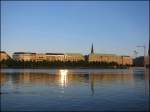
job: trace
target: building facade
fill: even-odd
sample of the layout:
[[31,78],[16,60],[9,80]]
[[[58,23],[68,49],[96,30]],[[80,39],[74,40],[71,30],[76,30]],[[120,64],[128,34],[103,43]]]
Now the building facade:
[[23,52],[16,52],[13,54],[13,58],[14,60],[23,61],[50,61],[50,62],[55,61],[59,61],[68,62],[66,61],[75,62],[81,61],[96,62],[107,62],[109,63],[114,62],[118,64],[119,65],[132,65],[133,63],[133,59],[129,56],[120,56],[113,54],[100,54],[94,53],[94,50],[93,45],[92,43],[91,52],[89,55],[83,56],[82,54],[78,53],[64,53],[66,54],[62,53],[39,53]]
[[114,54],[89,54],[88,61],[91,62],[106,62],[111,63],[109,62],[114,62],[120,65],[132,65],[133,63],[132,58],[129,56],[118,56]]
[[85,59],[83,55],[79,53],[68,53],[64,55],[64,61],[68,61],[75,62],[80,61],[84,61]]
[[129,56],[121,56],[122,58],[122,65],[133,65],[133,59]]
[[108,63],[113,62],[114,62],[120,65],[132,65],[133,63],[133,59],[129,56],[120,56],[113,54],[100,54],[94,53],[94,50],[93,45],[92,43],[91,52],[88,56],[88,61],[91,62],[110,62]]
[[49,61],[64,61],[64,54],[62,53],[47,53],[45,54],[46,56],[46,60]]
[[13,55],[13,59],[19,61],[45,61],[46,59],[46,55],[43,53],[38,53],[24,52],[15,52]]
[[4,51],[0,51],[0,61],[6,60],[10,59],[10,56]]
[[117,55],[109,54],[89,54],[89,56],[88,61],[91,62],[116,62],[117,57],[115,56]]
[[36,53],[26,52],[15,52],[13,55],[13,59],[19,61],[35,61],[36,57]]
[[13,59],[19,61],[69,61],[73,62],[76,61],[74,62],[79,61],[83,61],[85,60],[83,55],[78,53],[69,53],[65,54],[61,53],[44,53],[46,54],[42,53],[38,53],[22,52],[15,52],[13,55]]
[[37,53],[35,57],[35,60],[33,61],[47,61],[46,56],[44,53]]

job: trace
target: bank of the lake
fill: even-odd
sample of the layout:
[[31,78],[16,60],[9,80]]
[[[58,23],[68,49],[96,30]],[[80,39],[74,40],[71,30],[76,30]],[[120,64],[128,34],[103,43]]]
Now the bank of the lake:
[[94,68],[92,69],[97,68],[127,68],[132,66],[129,65],[120,65],[114,62],[91,62],[83,61],[73,62],[67,61],[69,62],[54,61],[55,62],[43,61],[38,62],[30,61],[22,61],[8,60],[4,60],[6,61],[2,61],[0,62],[1,68],[39,68],[37,69],[42,68],[84,68],[82,69],[87,68],[85,69],[90,68]]
[[65,67],[61,67],[59,66],[55,67],[51,66],[53,67],[49,66],[47,67],[0,67],[2,69],[128,69],[133,67],[71,67],[69,66]]

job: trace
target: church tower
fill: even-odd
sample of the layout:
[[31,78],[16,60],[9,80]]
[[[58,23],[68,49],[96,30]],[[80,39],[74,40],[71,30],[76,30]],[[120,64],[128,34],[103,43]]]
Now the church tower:
[[94,54],[94,51],[93,44],[92,42],[91,53],[92,54]]

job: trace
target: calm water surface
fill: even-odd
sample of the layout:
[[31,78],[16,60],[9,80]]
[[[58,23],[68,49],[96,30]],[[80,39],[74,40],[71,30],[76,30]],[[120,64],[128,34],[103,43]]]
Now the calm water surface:
[[36,111],[68,111],[72,110],[77,111],[133,111],[149,111],[149,77],[148,70],[135,68],[131,69],[1,69],[0,77],[1,79],[1,110],[6,111],[21,111],[25,110]]

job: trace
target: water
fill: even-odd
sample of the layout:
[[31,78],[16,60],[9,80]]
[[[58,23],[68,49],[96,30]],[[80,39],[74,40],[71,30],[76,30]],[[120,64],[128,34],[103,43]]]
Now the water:
[[148,70],[134,68],[132,69],[67,69],[62,70],[54,69],[1,69],[1,75],[0,73],[1,83],[1,110],[4,111],[29,111],[27,110],[34,111],[68,111],[72,110],[77,111],[149,111],[149,77]]

